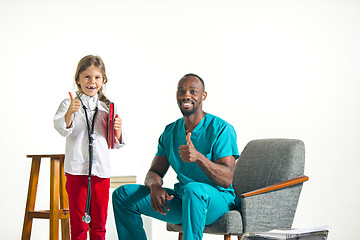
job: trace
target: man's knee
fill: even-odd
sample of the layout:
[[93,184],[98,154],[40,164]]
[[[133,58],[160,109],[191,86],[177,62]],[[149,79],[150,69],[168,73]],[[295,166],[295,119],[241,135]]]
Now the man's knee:
[[126,184],[128,185],[123,185],[119,187],[113,192],[112,197],[113,202],[115,202],[126,205],[131,205],[146,197],[146,196],[150,194],[150,190],[146,187],[144,185],[132,184]]
[[134,190],[130,183],[129,185],[123,185],[119,187],[115,190],[114,190],[112,194],[112,198],[113,202],[122,203],[129,203],[130,201],[131,192],[135,191]]
[[190,198],[196,198],[200,199],[206,202],[209,196],[208,193],[208,187],[211,187],[207,184],[198,182],[190,182],[184,186],[184,196]]

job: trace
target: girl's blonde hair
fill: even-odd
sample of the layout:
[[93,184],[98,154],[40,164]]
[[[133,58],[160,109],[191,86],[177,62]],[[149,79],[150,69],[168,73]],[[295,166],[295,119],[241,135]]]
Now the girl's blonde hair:
[[[79,91],[82,92],[80,84],[78,84],[78,81],[81,73],[85,71],[87,68],[93,65],[100,71],[103,77],[104,85],[106,84],[108,80],[106,75],[105,66],[105,65],[101,57],[92,55],[88,55],[84,57],[79,61],[75,74],[75,82]],[[99,100],[105,102],[108,107],[109,107],[110,100],[105,96],[103,92],[103,88],[101,88],[98,93],[99,97]]]

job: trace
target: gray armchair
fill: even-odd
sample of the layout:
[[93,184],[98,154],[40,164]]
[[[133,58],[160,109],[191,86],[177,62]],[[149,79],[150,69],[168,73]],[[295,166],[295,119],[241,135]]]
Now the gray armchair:
[[[204,233],[224,235],[224,240],[230,240],[231,235],[237,235],[239,240],[245,232],[260,232],[267,231],[278,228],[291,228],[297,206],[303,182],[307,181],[308,177],[304,175],[305,147],[303,141],[292,139],[261,139],[250,141],[246,146],[237,161],[234,172],[233,186],[236,194],[241,199],[241,206],[238,210],[233,210],[225,214],[214,223],[205,227]],[[167,231],[179,232],[179,240],[182,240],[182,225],[167,223]]]

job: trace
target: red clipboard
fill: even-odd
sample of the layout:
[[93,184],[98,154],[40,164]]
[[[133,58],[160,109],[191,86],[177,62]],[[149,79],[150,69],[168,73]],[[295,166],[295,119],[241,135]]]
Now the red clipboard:
[[114,125],[115,114],[114,111],[115,111],[114,107],[114,103],[110,101],[109,106],[108,122],[107,137],[108,149],[113,149],[114,147],[115,138]]

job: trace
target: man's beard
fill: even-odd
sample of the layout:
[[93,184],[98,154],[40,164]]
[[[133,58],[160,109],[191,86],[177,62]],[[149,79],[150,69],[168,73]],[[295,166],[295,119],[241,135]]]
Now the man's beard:
[[180,108],[180,110],[183,115],[183,116],[188,117],[194,114],[198,109],[201,105],[202,101],[200,101],[197,105],[193,104],[193,108],[190,110],[188,110]]
[[183,116],[187,117],[190,116],[196,112],[196,108],[191,109],[193,110],[186,110],[180,109],[183,115]]

